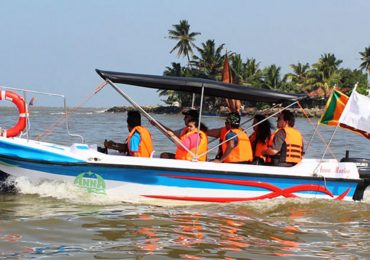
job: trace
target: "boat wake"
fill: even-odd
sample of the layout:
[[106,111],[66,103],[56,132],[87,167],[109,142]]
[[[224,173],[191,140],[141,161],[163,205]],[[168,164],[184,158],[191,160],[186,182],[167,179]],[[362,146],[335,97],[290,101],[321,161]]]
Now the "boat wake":
[[18,177],[16,178],[7,178],[8,185],[14,185],[18,193],[32,195],[37,195],[41,197],[50,197],[61,200],[65,200],[71,203],[81,205],[116,205],[121,203],[121,200],[116,200],[109,198],[103,194],[97,194],[89,193],[75,186],[75,185],[66,183],[62,181],[55,181],[45,180],[38,183],[32,182],[27,178],[23,177]]
[[369,185],[365,191],[364,190],[363,201],[365,203],[370,204],[370,187]]
[[[43,198],[45,197],[54,198],[60,200],[64,200],[77,205],[86,205],[109,206],[119,205],[123,203],[147,205],[166,207],[206,207],[215,208],[222,207],[222,209],[229,208],[233,210],[237,208],[250,211],[256,214],[273,214],[277,212],[302,208],[316,208],[327,207],[328,203],[332,206],[336,207],[342,204],[358,204],[354,202],[335,201],[323,199],[293,198],[295,199],[279,198],[254,201],[231,203],[219,203],[199,202],[172,200],[152,199],[129,195],[122,197],[107,196],[104,194],[89,193],[73,184],[68,183],[61,181],[44,180],[40,182],[36,183],[25,177],[10,177],[1,184],[6,187],[13,187],[11,192],[16,191],[21,194],[37,195]],[[364,200],[358,203],[365,204],[370,204],[370,186],[364,193]]]

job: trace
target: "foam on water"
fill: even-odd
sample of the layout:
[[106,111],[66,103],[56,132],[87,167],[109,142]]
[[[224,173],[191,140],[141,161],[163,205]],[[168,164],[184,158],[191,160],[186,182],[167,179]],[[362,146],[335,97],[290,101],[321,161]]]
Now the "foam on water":
[[365,191],[364,190],[363,201],[365,203],[370,204],[370,187],[369,185]]
[[57,181],[45,180],[41,182],[37,183],[31,181],[27,178],[23,177],[18,177],[11,180],[16,187],[19,193],[26,194],[36,194],[42,197],[50,197],[63,200],[66,200],[72,203],[82,205],[115,205],[121,203],[121,201],[110,198],[103,194],[97,194],[89,193],[79,188],[72,184],[66,183],[62,181]]
[[[9,184],[14,184],[20,194],[33,194],[38,195],[41,197],[51,197],[56,199],[65,200],[78,205],[97,205],[104,206],[121,204],[123,202],[134,204],[141,204],[165,207],[203,206],[208,207],[229,207],[233,208],[238,207],[245,207],[253,211],[258,214],[264,214],[285,209],[291,209],[297,207],[304,207],[308,206],[315,207],[319,207],[332,204],[345,204],[358,203],[356,202],[347,202],[324,199],[290,198],[279,198],[262,200],[231,203],[223,204],[204,202],[196,202],[176,200],[153,199],[137,196],[129,195],[122,197],[114,197],[101,194],[89,193],[71,183],[60,181],[45,180],[41,182],[34,182],[25,177],[20,177],[16,178],[12,177],[8,179]],[[364,199],[359,203],[370,204],[370,186],[364,191]]]

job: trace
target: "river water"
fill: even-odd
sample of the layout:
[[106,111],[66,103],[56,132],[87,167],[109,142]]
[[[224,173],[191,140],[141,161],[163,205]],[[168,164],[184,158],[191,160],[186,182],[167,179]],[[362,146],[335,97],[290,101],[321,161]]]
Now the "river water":
[[[268,259],[277,258],[300,259],[370,259],[370,192],[366,192],[364,202],[348,202],[323,200],[293,199],[279,199],[229,204],[205,204],[173,206],[167,203],[160,205],[145,205],[116,201],[110,201],[103,197],[85,193],[67,185],[50,181],[35,185],[23,178],[15,179],[18,193],[0,193],[0,259],[175,259]],[[72,133],[82,134],[86,142],[101,145],[104,139],[123,140],[127,134],[126,114],[103,113],[104,109],[86,108],[71,114],[70,127]],[[62,144],[79,143],[79,138],[70,138],[65,134],[62,110],[55,108],[32,108],[30,137]],[[326,157],[342,158],[346,150],[350,150],[350,156],[370,158],[369,141],[353,133],[338,129]],[[304,135],[307,149],[306,157],[321,157],[325,147],[317,133],[308,146],[317,120],[308,121],[298,118],[296,125]],[[151,129],[155,148],[157,154],[163,151],[175,151],[172,143],[166,139],[144,119],[143,123]],[[17,120],[17,113],[13,108],[1,107],[0,127],[7,128]],[[182,127],[183,123],[181,115],[153,115],[162,123],[174,129]],[[217,117],[205,117],[205,123],[210,127],[222,126],[225,119]],[[320,132],[324,140],[329,140],[334,127],[319,127]],[[243,121],[249,120],[244,116]],[[251,124],[247,123],[245,129]]]

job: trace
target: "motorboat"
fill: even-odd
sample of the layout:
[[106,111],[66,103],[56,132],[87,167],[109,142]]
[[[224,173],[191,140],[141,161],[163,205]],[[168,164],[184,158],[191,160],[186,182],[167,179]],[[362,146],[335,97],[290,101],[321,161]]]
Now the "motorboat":
[[[2,87],[0,100],[6,99],[16,104],[20,113],[20,121],[11,129],[3,130],[0,139],[0,171],[12,177],[24,177],[35,183],[46,180],[66,182],[90,193],[94,193],[114,199],[137,201],[143,203],[147,201],[160,200],[199,202],[214,202],[223,203],[278,198],[310,198],[344,200],[362,200],[364,192],[369,184],[370,175],[369,173],[370,161],[366,159],[355,159],[347,157],[342,160],[318,158],[305,158],[299,163],[291,167],[230,163],[215,163],[211,161],[197,161],[199,154],[194,154],[194,161],[153,158],[143,158],[106,153],[93,144],[86,144],[81,137],[81,142],[72,144],[68,146],[59,144],[30,139],[27,134],[30,109],[24,96],[18,95],[16,90]],[[111,86],[124,98],[128,101],[150,120],[156,122],[155,118],[145,112],[118,84],[149,88],[183,91],[199,94],[201,98],[199,110],[202,112],[204,96],[213,96],[257,102],[284,104],[282,109],[287,109],[307,96],[304,94],[292,94],[198,78],[158,76],[100,70],[95,70],[104,81],[97,92],[104,86]]]

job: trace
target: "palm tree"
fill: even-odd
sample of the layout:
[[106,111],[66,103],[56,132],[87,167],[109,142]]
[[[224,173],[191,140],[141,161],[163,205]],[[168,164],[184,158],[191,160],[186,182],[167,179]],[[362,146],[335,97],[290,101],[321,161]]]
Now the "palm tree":
[[214,79],[219,80],[221,77],[221,73],[223,68],[223,64],[225,55],[221,55],[224,45],[224,44],[219,45],[221,46],[216,47],[214,40],[207,40],[204,44],[203,42],[201,48],[197,47],[197,51],[198,51],[201,57],[194,55],[191,63],[203,74],[210,79]]
[[245,81],[245,65],[242,60],[240,54],[234,54],[230,56],[230,66],[232,73],[233,83],[240,85],[242,85]]
[[298,64],[290,64],[289,66],[293,71],[293,73],[289,73],[288,76],[293,82],[298,83],[302,83],[307,76],[307,72],[310,67],[311,66],[307,63],[305,64],[301,64],[299,61]]
[[196,36],[202,34],[198,32],[190,32],[190,25],[189,25],[187,20],[180,20],[179,24],[172,25],[173,29],[168,30],[169,38],[173,39],[178,41],[174,48],[169,52],[171,53],[177,49],[177,56],[180,57],[180,56],[187,57],[189,64],[190,62],[190,54],[193,54],[193,51],[192,47],[196,48],[196,45],[194,44],[195,38]]
[[292,84],[294,89],[300,89],[308,93],[310,84],[308,84],[308,79],[310,66],[309,63],[303,64],[299,62],[297,63],[299,64],[290,64],[289,66],[293,71],[293,73],[289,73],[287,74],[287,78]]
[[[188,106],[191,102],[191,94],[179,91],[169,90],[160,90],[160,89],[156,91],[159,92],[159,96],[167,96],[167,100],[161,100],[163,101],[167,104],[172,104],[176,101],[177,101],[183,106]],[[164,75],[169,76],[184,77],[189,76],[190,72],[188,68],[182,67],[180,63],[176,63],[174,61],[171,65],[171,67],[167,66],[165,72],[164,70]]]
[[332,54],[328,53],[328,54],[321,55],[321,56],[318,62],[314,64],[313,65],[313,66],[321,75],[322,82],[326,81],[331,75],[333,73],[337,70],[338,70],[339,65],[342,63],[342,60],[338,60],[335,56],[336,55]]
[[264,75],[263,88],[272,89],[277,90],[282,88],[283,86],[283,82],[281,79],[280,70],[281,72],[281,67],[278,67],[274,64],[269,66],[264,69]]
[[327,53],[321,56],[317,63],[312,65],[313,69],[310,71],[310,75],[311,79],[314,83],[313,85],[316,89],[320,88],[324,93],[324,98],[328,97],[331,88],[335,85],[339,78],[338,75],[338,68],[342,61],[336,58],[334,54]]
[[370,75],[370,46],[366,48],[365,49],[363,52],[359,52],[359,53],[361,56],[361,60],[363,61],[360,65],[360,69],[363,70],[367,71]]
[[252,58],[248,58],[245,64],[245,80],[247,84],[253,85],[260,86],[262,82],[262,72],[260,68],[259,69],[260,63],[255,60],[257,59]]

